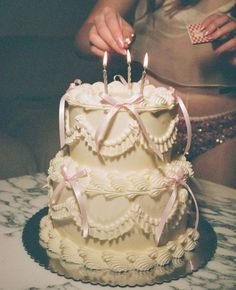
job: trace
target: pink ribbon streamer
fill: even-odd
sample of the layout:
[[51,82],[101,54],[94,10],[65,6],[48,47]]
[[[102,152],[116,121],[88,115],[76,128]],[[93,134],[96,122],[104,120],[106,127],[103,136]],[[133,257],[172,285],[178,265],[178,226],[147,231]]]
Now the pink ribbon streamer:
[[177,95],[176,94],[175,89],[173,95],[177,101],[181,110],[185,121],[187,132],[187,141],[185,149],[183,155],[184,155],[188,152],[189,152],[191,145],[192,135],[192,131],[190,117],[187,110],[185,105],[181,98]]
[[199,210],[197,202],[195,197],[194,194],[189,186],[184,180],[184,173],[183,169],[181,169],[176,173],[176,177],[171,178],[167,178],[167,182],[166,185],[173,188],[173,190],[166,206],[161,217],[160,222],[157,228],[155,238],[157,246],[158,246],[160,239],[172,208],[173,208],[174,204],[176,200],[178,191],[177,190],[179,185],[181,185],[188,190],[194,202],[195,206],[196,215],[195,224],[195,230],[197,230],[199,222]]
[[[63,180],[59,183],[55,189],[51,198],[55,197],[56,198],[57,198],[58,194],[62,191],[66,184],[66,182],[69,182],[72,188],[78,205],[80,210],[81,216],[81,226],[83,234],[84,239],[88,236],[88,232],[89,228],[86,210],[78,183],[78,179],[87,176],[87,172],[86,169],[83,169],[77,173],[72,176],[68,176],[68,174],[67,169],[65,165],[61,166],[61,171],[63,178]],[[52,201],[55,202],[55,200]]]
[[59,106],[59,132],[60,142],[60,146],[62,149],[65,144],[65,115],[64,117],[65,111],[65,105],[67,94],[66,94],[61,98]]
[[118,74],[113,77],[114,81],[115,81],[119,80],[124,86],[128,86],[128,83],[127,82],[122,75]]
[[100,96],[103,100],[104,101],[112,106],[111,110],[108,113],[104,118],[101,123],[98,127],[95,134],[95,141],[97,149],[98,152],[99,150],[99,145],[105,134],[112,119],[118,111],[122,108],[123,108],[129,112],[134,116],[138,123],[141,130],[149,145],[155,154],[155,156],[158,156],[163,161],[163,157],[160,151],[156,145],[150,138],[146,129],[138,113],[135,109],[133,105],[139,103],[143,100],[143,96],[142,95],[134,96],[124,101],[119,101],[108,95],[102,94],[100,94]]
[[60,101],[59,108],[59,133],[60,143],[60,147],[63,148],[65,144],[65,105],[66,99],[68,96],[68,94],[67,94],[70,90],[75,88],[76,86],[81,84],[81,80],[77,79],[73,82],[75,83],[71,83],[65,94],[66,95],[63,95]]

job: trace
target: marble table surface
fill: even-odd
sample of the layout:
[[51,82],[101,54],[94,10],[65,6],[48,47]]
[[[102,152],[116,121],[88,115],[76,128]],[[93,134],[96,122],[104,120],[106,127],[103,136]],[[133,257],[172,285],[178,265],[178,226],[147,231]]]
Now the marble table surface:
[[[25,222],[36,212],[47,205],[47,190],[43,187],[46,182],[46,176],[43,174],[38,174],[34,176],[26,176],[8,179],[9,180],[0,180],[0,278],[0,289],[69,289],[90,290],[115,289],[110,287],[95,286],[78,282],[61,277],[45,269],[31,259],[26,252],[22,244],[22,232]],[[212,226],[217,234],[218,244],[216,252],[213,258],[205,267],[186,277],[178,280],[163,284],[143,287],[125,288],[126,289],[170,290],[179,289],[184,290],[221,289],[236,289],[236,223],[235,219],[236,205],[236,190],[219,185],[206,181],[201,181],[202,193],[197,195],[198,200],[201,208],[201,212]]]

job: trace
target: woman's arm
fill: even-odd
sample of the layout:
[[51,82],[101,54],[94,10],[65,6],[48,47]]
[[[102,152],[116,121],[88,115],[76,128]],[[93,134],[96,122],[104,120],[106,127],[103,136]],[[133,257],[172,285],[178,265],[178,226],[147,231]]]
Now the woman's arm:
[[133,28],[124,18],[134,5],[138,1],[134,0],[99,0],[95,6],[91,13],[79,31],[76,36],[75,42],[76,48],[79,53],[86,54],[91,54],[99,56],[103,55],[105,50],[111,53],[115,52],[121,54],[125,54],[125,38],[130,36],[133,32]]

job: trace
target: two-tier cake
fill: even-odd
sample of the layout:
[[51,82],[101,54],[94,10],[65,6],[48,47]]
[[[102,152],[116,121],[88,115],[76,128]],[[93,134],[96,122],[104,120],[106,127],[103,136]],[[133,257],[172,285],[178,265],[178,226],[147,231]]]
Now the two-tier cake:
[[184,256],[185,252],[193,250],[196,246],[199,235],[197,231],[197,220],[194,228],[187,225],[191,204],[197,208],[196,200],[187,183],[187,179],[193,175],[191,165],[184,156],[174,157],[172,153],[177,138],[178,110],[178,101],[172,89],[145,84],[143,91],[140,95],[140,83],[133,83],[131,89],[118,80],[108,84],[108,94],[104,94],[104,85],[100,82],[92,84],[73,84],[62,98],[60,109],[60,131],[62,147],[50,164],[48,180],[49,194],[49,213],[40,222],[40,244],[47,249],[48,256],[95,270],[107,269],[117,272],[121,272],[133,270],[146,271],[158,265],[165,265]]

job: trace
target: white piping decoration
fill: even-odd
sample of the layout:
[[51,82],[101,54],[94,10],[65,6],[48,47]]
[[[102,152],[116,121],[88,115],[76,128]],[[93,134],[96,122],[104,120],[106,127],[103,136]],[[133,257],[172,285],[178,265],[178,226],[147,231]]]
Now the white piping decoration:
[[55,257],[59,257],[65,261],[70,263],[74,263],[78,265],[82,265],[89,269],[96,270],[109,269],[115,272],[124,272],[132,270],[143,271],[147,271],[157,265],[163,266],[171,262],[176,263],[176,259],[180,259],[184,255],[186,251],[192,251],[197,245],[197,241],[199,238],[199,233],[193,229],[189,228],[180,236],[175,240],[169,242],[165,245],[160,247],[150,247],[141,253],[134,250],[119,252],[121,251],[107,250],[96,250],[82,246],[77,245],[71,241],[62,237],[53,227],[52,222],[48,215],[41,220],[40,227],[40,242],[42,246],[46,248],[49,256]]
[[[108,157],[113,157],[118,156],[123,154],[132,148],[137,144],[141,144],[145,150],[149,150],[149,147],[145,139],[141,133],[140,135],[140,130],[137,121],[131,119],[126,129],[119,136],[114,139],[105,140],[101,147],[100,152],[103,156]],[[69,127],[68,121],[68,117],[66,117],[66,144],[72,145],[75,141],[79,140],[84,140],[91,149],[95,152],[97,151],[96,147],[95,138],[95,130],[90,124],[84,114],[81,114],[76,117],[76,122],[72,128]],[[172,147],[176,140],[177,134],[177,124],[179,119],[177,115],[171,122],[166,132],[163,136],[159,137],[154,136],[149,133],[150,138],[159,148],[162,154],[169,151]]]
[[[132,203],[127,211],[114,222],[112,222],[109,224],[99,224],[92,219],[88,213],[89,232],[89,236],[96,238],[100,240],[112,240],[117,238],[129,232],[136,226],[142,229],[144,233],[149,234],[155,235],[157,226],[159,225],[160,218],[156,218],[152,217],[142,209],[141,205],[137,203]],[[74,221],[74,225],[81,227],[81,218],[74,198],[70,197],[63,203],[50,206],[49,210],[49,214],[52,219],[57,221],[70,220]],[[188,204],[187,200],[183,201],[177,200],[168,218],[166,230],[171,229],[175,229],[179,224],[182,219],[188,211]]]

